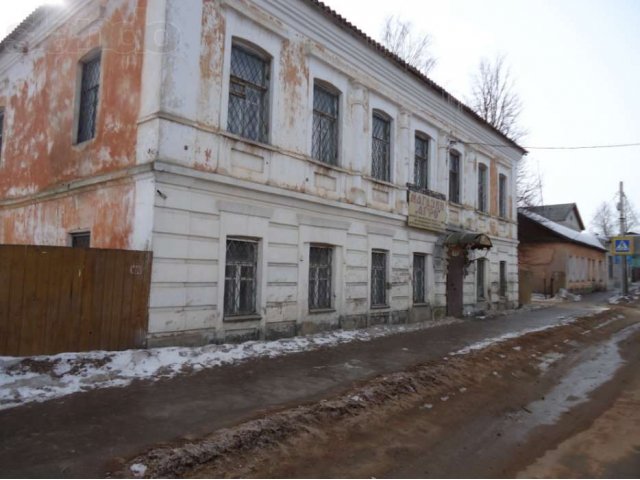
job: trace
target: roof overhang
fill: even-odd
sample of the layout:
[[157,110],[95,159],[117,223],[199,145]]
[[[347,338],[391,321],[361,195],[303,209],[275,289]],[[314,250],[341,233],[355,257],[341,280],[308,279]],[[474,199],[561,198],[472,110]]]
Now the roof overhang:
[[456,232],[448,235],[443,243],[448,246],[453,246],[472,249],[488,249],[492,248],[492,243],[490,239],[486,234],[465,232]]

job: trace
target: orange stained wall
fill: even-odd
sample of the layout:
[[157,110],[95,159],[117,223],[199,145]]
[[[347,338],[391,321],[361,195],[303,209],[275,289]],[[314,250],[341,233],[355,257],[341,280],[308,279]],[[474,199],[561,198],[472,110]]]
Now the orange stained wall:
[[[0,108],[5,107],[4,142],[0,167],[0,200],[21,198],[71,180],[113,171],[135,164],[136,127],[139,111],[146,8],[147,0],[91,0],[80,12],[40,43],[21,52],[19,60],[6,71],[0,73]],[[100,94],[95,138],[80,145],[74,145],[75,110],[80,64],[82,58],[95,49],[102,51]]]

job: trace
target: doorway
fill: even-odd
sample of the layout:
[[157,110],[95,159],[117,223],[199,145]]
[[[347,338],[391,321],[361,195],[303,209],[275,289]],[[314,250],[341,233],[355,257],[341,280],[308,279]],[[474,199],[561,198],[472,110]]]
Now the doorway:
[[461,252],[457,255],[453,256],[449,252],[448,261],[446,289],[447,307],[447,316],[462,317],[463,307],[463,282],[464,256]]

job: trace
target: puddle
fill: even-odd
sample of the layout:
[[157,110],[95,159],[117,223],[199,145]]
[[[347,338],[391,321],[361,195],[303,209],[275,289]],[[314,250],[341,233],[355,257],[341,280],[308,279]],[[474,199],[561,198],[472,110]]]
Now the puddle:
[[[589,394],[611,379],[617,370],[623,365],[624,361],[620,355],[618,344],[625,339],[640,330],[640,324],[636,324],[619,331],[608,341],[589,350],[590,358],[571,369],[544,399],[533,402],[527,406],[527,411],[531,412],[531,419],[542,425],[553,425],[558,421],[561,415],[577,405],[586,402],[589,398]],[[544,356],[539,366],[543,370],[558,359],[552,354]]]

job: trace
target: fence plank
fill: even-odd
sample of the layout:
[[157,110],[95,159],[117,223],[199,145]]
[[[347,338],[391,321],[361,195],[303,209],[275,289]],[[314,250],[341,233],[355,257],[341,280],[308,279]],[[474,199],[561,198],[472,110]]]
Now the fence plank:
[[75,249],[63,247],[0,245],[0,355],[20,356],[100,349],[124,349],[145,346],[148,324],[148,304],[152,259],[151,252],[91,249]]

